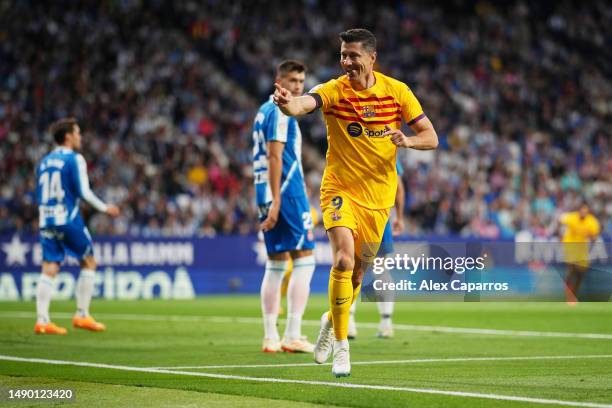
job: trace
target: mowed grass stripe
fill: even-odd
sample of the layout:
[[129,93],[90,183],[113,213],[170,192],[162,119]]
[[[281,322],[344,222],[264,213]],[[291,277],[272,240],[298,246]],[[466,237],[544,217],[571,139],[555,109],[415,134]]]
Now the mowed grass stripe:
[[[539,331],[472,328],[422,325],[394,324],[394,330],[401,330],[459,334],[488,335],[495,335],[521,337],[576,338],[587,339],[612,340],[612,334],[596,333],[555,332]],[[96,313],[97,318],[109,320],[151,321],[194,322],[207,322],[225,324],[262,324],[262,318],[248,317],[206,316],[172,315],[130,314],[108,313]],[[35,313],[26,311],[9,311],[0,313],[0,318],[22,318],[35,319]],[[52,316],[62,319],[68,319],[72,317],[71,313],[55,312]],[[369,329],[377,329],[379,324],[363,322],[358,326]],[[321,322],[314,320],[303,320],[302,324],[308,326],[319,326]]]
[[[69,407],[101,408],[131,406],[144,406],[151,408],[184,407],[245,408],[261,407],[272,408],[286,408],[288,401],[243,395],[241,396],[207,392],[168,388],[133,386],[95,382],[58,380],[52,378],[30,377],[16,377],[0,375],[0,383],[4,390],[9,389],[73,389],[75,400],[71,401],[52,400],[24,401],[15,402],[15,407],[42,408],[61,406],[65,403]],[[331,406],[291,400],[291,408],[334,408]]]
[[474,398],[532,403],[537,404],[556,405],[578,407],[601,408],[612,408],[612,405],[608,404],[547,399],[497,394],[441,390],[425,388],[418,388],[360,384],[341,382],[329,382],[260,377],[255,377],[184,371],[176,371],[164,369],[156,369],[96,363],[72,361],[17,357],[6,355],[0,355],[0,360],[17,362],[30,363],[74,366],[138,372],[190,376],[232,380],[272,383],[285,383],[343,388],[406,392],[415,393],[441,395],[468,398]]
[[[488,357],[470,357],[448,358],[415,359],[395,360],[356,361],[351,361],[351,365],[374,365],[397,364],[447,363],[459,362],[516,361],[543,360],[599,359],[612,358],[612,355],[570,355],[568,356],[510,356]],[[264,368],[287,367],[317,367],[323,365],[331,365],[331,363],[318,364],[314,363],[287,363],[285,364],[258,364],[236,365],[210,365],[188,366],[166,366],[148,367],[154,369],[169,369],[173,370],[188,369],[208,369],[241,368]]]

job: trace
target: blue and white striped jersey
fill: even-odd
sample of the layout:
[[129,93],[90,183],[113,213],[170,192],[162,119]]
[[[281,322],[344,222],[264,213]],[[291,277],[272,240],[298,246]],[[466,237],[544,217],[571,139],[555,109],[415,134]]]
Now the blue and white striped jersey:
[[277,141],[285,143],[282,159],[281,197],[297,197],[306,195],[301,158],[302,136],[296,118],[284,115],[272,101],[272,96],[269,100],[261,106],[255,118],[253,132],[253,151],[254,175],[256,194],[256,202],[259,207],[265,205],[273,201],[268,181],[267,141]]
[[64,147],[58,147],[42,159],[37,169],[37,197],[39,208],[39,227],[42,228],[65,225],[80,217],[79,200],[81,197],[99,211],[105,212],[108,206],[98,198],[90,189],[86,162],[82,155]]
[[[404,170],[399,157],[397,157],[396,162],[396,170],[398,175],[401,176],[404,174]],[[401,182],[399,179],[398,182]]]

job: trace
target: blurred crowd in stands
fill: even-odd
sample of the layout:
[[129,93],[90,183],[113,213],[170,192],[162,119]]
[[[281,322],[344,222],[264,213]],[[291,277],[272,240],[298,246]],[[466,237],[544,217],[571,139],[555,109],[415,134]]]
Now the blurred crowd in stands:
[[[258,226],[251,175],[251,125],[257,108],[271,93],[275,64],[286,58],[303,59],[309,67],[306,89],[340,74],[338,33],[350,27],[369,27],[379,39],[377,69],[409,84],[438,132],[441,146],[434,152],[399,151],[405,169],[407,234],[418,236],[434,234],[508,238],[525,229],[540,237],[550,235],[559,213],[575,209],[581,200],[586,200],[608,234],[612,231],[612,58],[612,10],[605,1],[524,2],[451,1],[443,7],[420,1],[362,2],[306,0],[299,2],[262,1],[169,1],[109,0],[97,2],[0,1],[0,233],[38,230],[34,172],[37,161],[53,147],[46,127],[57,118],[74,115],[80,121],[92,188],[105,201],[118,204],[124,213],[115,220],[82,206],[91,231],[96,234],[141,234],[147,236],[206,236],[255,233]],[[326,147],[325,130],[320,113],[300,119],[305,140],[303,164],[312,202],[316,207]]]

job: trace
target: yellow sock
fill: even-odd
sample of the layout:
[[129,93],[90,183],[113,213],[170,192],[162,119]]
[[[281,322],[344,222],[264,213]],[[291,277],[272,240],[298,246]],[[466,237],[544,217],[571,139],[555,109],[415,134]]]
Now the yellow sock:
[[361,288],[361,282],[357,287],[353,288],[353,292],[352,303],[356,302],[359,296]]
[[289,282],[293,268],[293,263],[291,258],[290,257],[289,262],[287,269],[284,273],[282,280],[281,287],[281,297],[285,297],[287,293]]
[[330,310],[332,318],[335,336],[337,340],[342,340],[347,339],[349,312],[352,303],[353,289],[351,280],[352,270],[346,271],[338,270],[332,267],[330,272],[329,289],[329,294]]

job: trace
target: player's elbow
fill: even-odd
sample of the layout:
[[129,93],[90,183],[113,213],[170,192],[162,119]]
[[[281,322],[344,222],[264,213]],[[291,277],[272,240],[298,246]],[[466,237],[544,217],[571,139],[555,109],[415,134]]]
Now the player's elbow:
[[434,129],[433,131],[432,129],[431,134],[429,140],[429,149],[431,149],[432,150],[437,148],[439,144],[439,142],[437,134]]
[[273,163],[278,164],[282,166],[282,153],[281,153],[274,151],[270,151],[269,153],[268,151],[267,158],[269,163]]
[[80,194],[80,198],[87,203],[90,203],[91,199],[91,192],[89,189],[81,188]]

